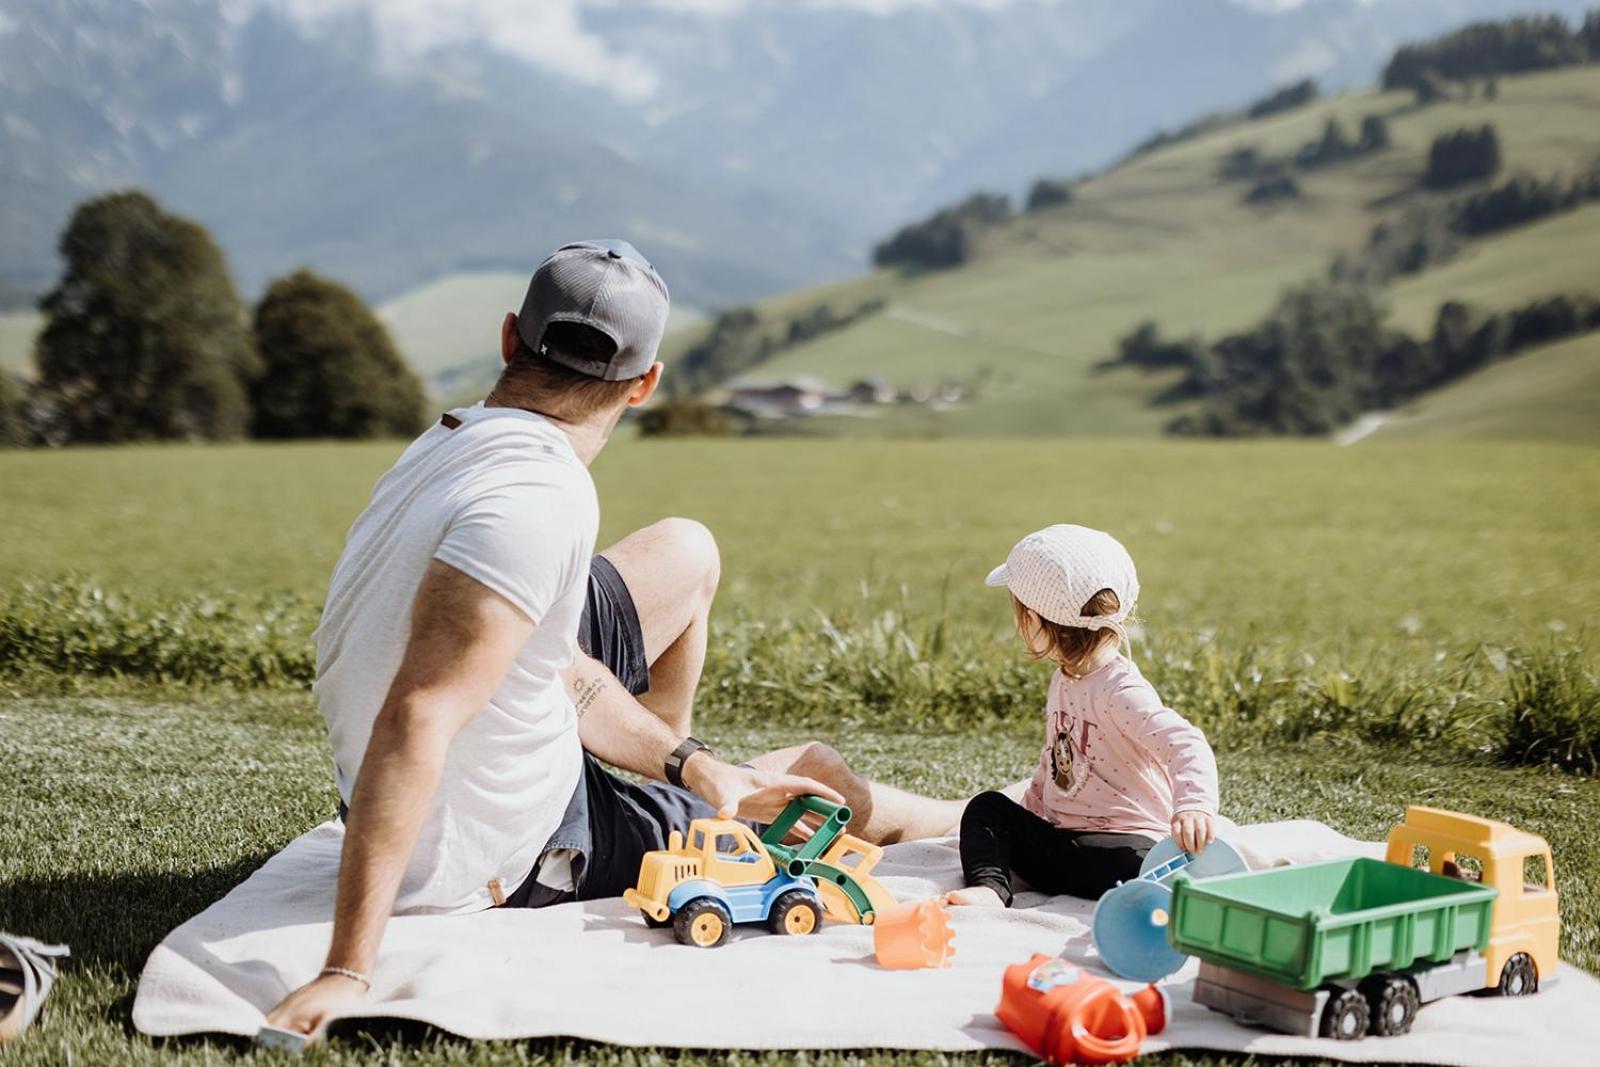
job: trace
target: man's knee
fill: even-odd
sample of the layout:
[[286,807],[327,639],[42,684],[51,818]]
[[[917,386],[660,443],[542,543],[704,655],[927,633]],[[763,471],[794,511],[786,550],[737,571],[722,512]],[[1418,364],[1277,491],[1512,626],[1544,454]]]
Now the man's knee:
[[689,518],[673,517],[658,521],[649,528],[649,534],[661,545],[663,555],[668,556],[685,570],[694,588],[701,592],[707,604],[715,595],[721,572],[720,553],[714,536],[703,523]]
[[825,743],[812,741],[802,746],[792,768],[792,773],[822,781],[837,788],[842,779],[855,777],[844,758],[838,751]]

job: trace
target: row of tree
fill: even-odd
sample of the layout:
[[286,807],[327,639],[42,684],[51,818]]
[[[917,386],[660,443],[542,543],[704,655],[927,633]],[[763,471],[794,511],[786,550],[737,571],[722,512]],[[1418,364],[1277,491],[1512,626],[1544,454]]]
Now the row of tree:
[[1257,205],[1299,197],[1300,190],[1292,170],[1312,170],[1350,161],[1386,150],[1392,145],[1388,123],[1383,115],[1371,114],[1363,117],[1358,135],[1352,138],[1337,117],[1329,117],[1319,137],[1302,145],[1290,156],[1267,155],[1254,145],[1240,146],[1224,154],[1216,173],[1224,181],[1247,180],[1253,183],[1244,196],[1244,203]]
[[1290,168],[1316,169],[1382,151],[1390,147],[1391,137],[1387,120],[1379,113],[1363,117],[1358,136],[1352,139],[1337,117],[1329,117],[1319,138],[1304,144],[1289,157],[1264,154],[1256,145],[1242,145],[1226,153],[1218,165],[1217,176],[1224,180],[1254,179]]
[[1320,97],[1320,89],[1314,80],[1306,79],[1277,89],[1254,101],[1241,110],[1228,110],[1209,113],[1189,122],[1174,130],[1160,130],[1135,146],[1121,162],[1125,163],[1161,148],[1191,140],[1212,132],[1232,126],[1248,119],[1256,119],[1306,106]]
[[[955,205],[938,211],[925,219],[907,225],[873,248],[874,265],[909,270],[940,270],[959,266],[971,260],[975,253],[979,236],[983,231],[1012,219],[1016,214],[1010,198],[1003,194],[980,192]],[[1032,213],[1067,205],[1075,201],[1075,181],[1063,178],[1039,178],[1031,185],[1025,197],[1023,211]]]
[[1331,268],[1332,279],[1379,285],[1398,275],[1415,273],[1455,257],[1464,241],[1523,225],[1600,200],[1600,157],[1584,170],[1574,176],[1541,178],[1522,172],[1488,188],[1446,200],[1414,203],[1399,218],[1377,223],[1359,254],[1337,258]]
[[1432,40],[1405,45],[1396,50],[1383,72],[1382,83],[1385,89],[1410,89],[1426,100],[1438,96],[1440,83],[1546,69],[1600,60],[1600,10],[1595,10],[1576,29],[1558,15],[1521,16],[1499,21],[1479,22]]
[[304,270],[273,282],[249,315],[229,275],[223,255],[202,224],[165,211],[148,195],[129,190],[80,204],[60,238],[59,249],[65,265],[59,284],[38,303],[45,322],[35,346],[35,380],[22,389],[15,382],[0,386],[0,442],[52,444],[177,440],[229,440],[250,435],[269,438],[406,436],[420,431],[423,421],[424,391],[379,321],[355,292]]
[[1440,306],[1431,335],[1420,339],[1385,324],[1385,311],[1366,286],[1320,280],[1287,290],[1274,308],[1258,325],[1208,344],[1197,337],[1164,339],[1155,323],[1146,321],[1121,341],[1113,364],[1148,369],[1180,368],[1183,378],[1159,398],[1165,402],[1199,399],[1200,407],[1169,422],[1169,433],[1220,436],[1279,435],[1326,435],[1365,412],[1391,408],[1490,363],[1533,346],[1600,329],[1600,300],[1562,295],[1540,300],[1508,313],[1489,312],[1455,301]]

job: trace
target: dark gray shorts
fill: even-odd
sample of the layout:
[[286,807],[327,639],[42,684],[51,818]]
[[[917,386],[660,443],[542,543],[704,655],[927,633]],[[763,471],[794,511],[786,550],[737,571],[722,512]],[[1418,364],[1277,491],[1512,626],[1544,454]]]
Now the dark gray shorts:
[[585,602],[578,627],[578,644],[585,654],[605,664],[634,696],[644,695],[649,690],[649,665],[641,626],[634,601],[620,573],[608,559],[598,555],[592,558]]
[[[615,897],[635,884],[644,853],[664,848],[671,830],[686,831],[692,820],[716,815],[711,806],[690,792],[661,782],[634,783],[618,776],[585,751],[581,779],[559,827],[546,844],[545,852],[560,848],[578,853],[573,862],[576,890],[555,892],[535,880],[543,855],[522,884],[508,896],[505,907],[542,907],[567,901]],[[635,697],[649,691],[648,660],[636,606],[618,570],[601,555],[592,560],[586,603],[579,627],[578,642],[584,653],[603,663]]]

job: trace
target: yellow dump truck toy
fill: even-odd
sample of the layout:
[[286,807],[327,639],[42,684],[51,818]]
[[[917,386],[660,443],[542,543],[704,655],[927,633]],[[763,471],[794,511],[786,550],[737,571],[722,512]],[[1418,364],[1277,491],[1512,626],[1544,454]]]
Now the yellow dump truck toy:
[[1345,1039],[1407,1033],[1420,1006],[1445,996],[1492,989],[1505,996],[1528,996],[1554,979],[1558,966],[1558,903],[1551,852],[1544,839],[1501,822],[1425,807],[1411,807],[1389,835],[1385,862],[1363,857],[1190,880],[1180,875],[1174,888],[1168,936],[1175,949],[1201,959],[1194,1000],[1245,1022],[1297,1034]]

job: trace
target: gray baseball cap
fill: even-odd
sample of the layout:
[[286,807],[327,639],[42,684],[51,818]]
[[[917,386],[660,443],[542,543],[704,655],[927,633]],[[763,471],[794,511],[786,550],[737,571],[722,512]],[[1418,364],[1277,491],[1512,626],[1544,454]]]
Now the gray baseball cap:
[[670,300],[667,287],[656,271],[629,242],[618,240],[594,240],[565,244],[549,256],[534,273],[518,318],[518,334],[529,347],[540,352],[546,327],[553,322],[574,322],[589,326],[608,336],[616,345],[616,352],[607,360],[585,359],[546,349],[547,357],[587,375],[612,382],[642,376],[652,367],[666,326]]

